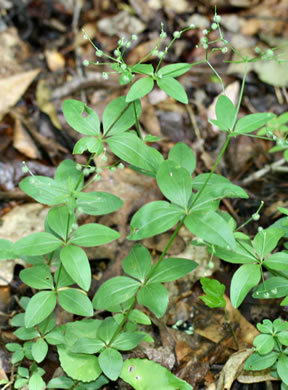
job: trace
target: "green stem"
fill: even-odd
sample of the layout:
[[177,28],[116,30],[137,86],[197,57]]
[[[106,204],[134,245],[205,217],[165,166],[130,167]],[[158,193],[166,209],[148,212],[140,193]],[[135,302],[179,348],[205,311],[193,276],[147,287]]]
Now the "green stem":
[[136,102],[134,100],[133,102],[133,109],[136,122],[136,127],[138,136],[142,141],[143,139],[141,134],[139,120],[137,116],[136,106]]
[[232,136],[233,135],[229,134],[228,135],[224,144],[218,156],[216,161],[213,166],[212,169],[209,174],[203,185],[199,191],[196,195],[191,204],[190,209],[193,207],[203,192],[204,190],[211,178],[219,164],[221,159],[223,156],[227,148],[229,143]]

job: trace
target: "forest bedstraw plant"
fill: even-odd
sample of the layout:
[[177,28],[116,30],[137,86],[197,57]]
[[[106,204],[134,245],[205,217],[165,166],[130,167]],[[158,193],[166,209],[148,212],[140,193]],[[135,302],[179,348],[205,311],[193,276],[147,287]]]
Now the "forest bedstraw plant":
[[[110,60],[111,72],[102,73],[105,80],[113,72],[120,74],[120,84],[131,84],[128,94],[112,100],[105,109],[101,123],[97,113],[80,101],[72,99],[64,100],[63,111],[66,120],[71,127],[84,136],[75,145],[73,154],[91,153],[87,163],[80,165],[71,160],[63,160],[57,168],[54,178],[32,175],[20,181],[20,188],[36,201],[51,207],[45,220],[44,232],[30,234],[14,243],[0,239],[0,259],[22,258],[29,266],[20,272],[20,278],[28,286],[38,291],[34,296],[20,298],[21,311],[11,319],[11,326],[16,327],[15,336],[21,341],[5,345],[12,354],[13,374],[4,387],[22,388],[28,384],[30,390],[47,388],[87,390],[98,389],[108,382],[121,378],[137,390],[151,387],[151,372],[155,373],[159,389],[191,389],[190,385],[156,363],[138,359],[129,359],[123,362],[122,351],[132,351],[140,342],[153,342],[152,336],[137,328],[139,324],[149,326],[151,322],[147,309],[159,318],[163,316],[168,306],[168,291],[163,283],[177,279],[196,269],[197,263],[190,259],[167,257],[169,248],[182,226],[201,239],[207,248],[223,260],[243,264],[233,276],[231,291],[232,304],[237,308],[251,288],[256,287],[255,297],[263,297],[271,286],[277,290],[274,296],[279,296],[279,285],[274,286],[275,279],[283,278],[288,296],[287,274],[285,270],[286,252],[270,253],[287,230],[287,217],[282,220],[282,225],[259,231],[253,241],[246,235],[237,231],[233,218],[218,208],[222,198],[248,198],[247,192],[224,177],[214,173],[229,144],[230,139],[239,135],[247,135],[263,126],[275,116],[270,113],[258,113],[238,118],[245,82],[245,72],[237,108],[226,95],[222,79],[208,60],[215,50],[223,50],[230,46],[224,39],[219,25],[220,17],[216,13],[210,30],[219,30],[220,38],[209,43],[209,31],[203,31],[202,46],[206,54],[204,61],[222,82],[223,92],[216,103],[216,119],[210,120],[228,135],[210,173],[195,175],[196,159],[191,147],[181,142],[171,148],[167,158],[145,143],[158,140],[149,135],[143,141],[140,127],[141,99],[157,86],[180,103],[187,104],[188,98],[184,88],[176,79],[191,69],[194,64],[181,63],[162,66],[162,62],[173,42],[193,26],[174,32],[172,39],[165,49],[161,47],[166,34],[162,25],[159,41],[154,49],[133,67],[125,63],[124,56],[130,44],[128,40],[121,39],[114,53],[115,57],[106,54],[95,46],[96,56]],[[118,158],[112,169],[123,166],[122,161],[135,171],[154,178],[165,200],[153,201],[142,206],[132,217],[128,239],[136,242],[122,263],[123,275],[112,278],[103,283],[90,301],[91,271],[89,260],[83,248],[103,245],[120,238],[117,231],[101,224],[93,223],[77,226],[78,213],[99,216],[118,211],[124,203],[120,198],[107,192],[94,191],[84,192],[92,181],[101,179],[101,168],[94,165],[94,157],[100,156],[105,163],[107,148]],[[47,385],[43,381],[44,370],[38,366],[46,359],[49,348],[56,349],[65,375],[51,379]],[[150,251],[137,241],[163,233],[174,227],[174,231],[159,258],[153,263]],[[66,311],[84,319],[57,325],[55,315],[56,304]],[[94,318],[94,309],[109,312],[105,319]],[[160,57],[156,67],[146,62],[151,55]],[[274,275],[264,284],[263,267]],[[209,50],[209,45],[221,42],[226,46]],[[278,374],[287,385],[286,380],[278,369]],[[32,362],[29,368],[25,367],[27,360]],[[143,77],[134,82],[135,75]],[[255,59],[244,58],[246,63]],[[85,59],[84,65],[91,64]],[[262,276],[262,284],[257,287]]]

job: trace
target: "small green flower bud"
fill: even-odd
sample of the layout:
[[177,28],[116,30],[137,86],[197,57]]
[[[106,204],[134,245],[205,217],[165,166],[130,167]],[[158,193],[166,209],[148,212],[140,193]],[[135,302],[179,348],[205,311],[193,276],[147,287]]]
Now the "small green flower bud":
[[260,215],[256,213],[252,215],[252,219],[255,221],[258,221],[260,219]]
[[202,45],[203,44],[207,44],[208,40],[207,37],[202,37],[201,40]]
[[90,173],[90,172],[89,168],[84,168],[83,171],[84,176],[88,176]]
[[256,46],[254,50],[256,52],[254,53],[260,54],[261,53],[261,49],[260,48]]
[[193,23],[189,25],[190,30],[191,29],[195,29],[196,28],[195,23],[194,25]]
[[124,167],[123,163],[120,163],[118,166],[119,169],[124,169]]
[[128,41],[126,45],[127,48],[130,48],[131,46],[131,42]]
[[81,171],[82,169],[82,165],[78,163],[76,165],[76,170]]
[[101,159],[103,162],[107,162],[107,157],[104,153],[101,157]]
[[216,30],[218,27],[217,23],[212,23],[211,28],[212,30]]
[[135,34],[133,34],[131,38],[134,42],[135,41],[138,39],[138,36]]
[[90,63],[89,60],[85,59],[83,62],[84,67],[85,66],[89,66]]
[[181,32],[179,31],[174,31],[173,33],[173,37],[176,39],[180,38],[181,34]]
[[274,53],[272,49],[269,49],[266,51],[266,55],[269,57],[273,57],[274,55]]
[[157,55],[160,59],[164,57],[165,55],[166,54],[162,51],[158,51]]
[[205,50],[209,49],[208,48],[208,44],[204,44],[202,45]]
[[224,54],[228,52],[228,48],[227,47],[223,47],[221,50],[222,53]]
[[121,56],[121,52],[118,48],[114,50],[114,54],[116,57],[120,57]]
[[160,38],[164,39],[165,37],[166,39],[167,35],[165,31],[162,31],[160,34]]
[[221,19],[221,16],[219,15],[215,15],[213,19],[216,23],[220,23]]
[[117,169],[115,167],[111,167],[109,168],[111,172],[113,172]]
[[89,39],[88,35],[84,32],[83,37],[86,41],[87,40]]
[[122,63],[121,68],[124,72],[127,68],[127,65],[126,64],[123,64]]
[[258,232],[259,232],[263,231],[263,227],[259,226],[258,228]]
[[98,57],[102,57],[103,55],[103,51],[99,49],[97,49],[96,52],[96,56]]
[[102,75],[103,79],[106,80],[110,77],[109,76],[106,72],[103,72]]
[[208,35],[208,30],[206,29],[205,28],[202,32],[203,35]]

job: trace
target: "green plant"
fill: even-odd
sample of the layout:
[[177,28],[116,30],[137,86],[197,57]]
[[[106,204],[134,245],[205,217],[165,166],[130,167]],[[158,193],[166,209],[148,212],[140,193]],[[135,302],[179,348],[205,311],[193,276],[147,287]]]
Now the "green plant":
[[[133,350],[141,341],[152,342],[151,335],[138,330],[138,324],[150,326],[150,317],[135,307],[146,307],[158,317],[163,316],[168,306],[168,291],[163,283],[177,279],[194,270],[197,265],[194,261],[180,258],[166,257],[167,251],[183,225],[203,241],[212,253],[227,261],[243,264],[233,277],[231,295],[233,306],[239,306],[250,289],[259,283],[263,266],[276,271],[285,263],[280,254],[268,256],[284,233],[282,228],[271,228],[259,232],[251,243],[249,237],[235,230],[235,223],[229,215],[218,209],[222,198],[248,198],[247,192],[215,172],[231,138],[241,134],[247,135],[263,126],[275,116],[270,113],[257,113],[238,119],[239,110],[245,82],[245,73],[237,108],[225,94],[219,97],[216,106],[216,120],[210,120],[228,135],[210,173],[195,175],[196,159],[191,149],[184,143],[178,143],[170,151],[166,160],[160,152],[144,143],[156,140],[149,135],[143,142],[140,130],[141,98],[150,92],[156,84],[170,96],[183,103],[188,103],[186,92],[176,78],[188,71],[193,64],[172,64],[161,67],[162,61],[173,42],[192,26],[174,34],[173,38],[164,51],[158,51],[165,34],[163,27],[155,49],[134,66],[127,65],[123,58],[130,41],[121,40],[113,58],[95,47],[97,57],[109,57],[112,73],[120,73],[120,84],[130,83],[131,87],[127,95],[113,100],[104,111],[102,125],[96,112],[78,100],[68,99],[63,104],[64,116],[71,127],[85,136],[76,143],[73,153],[78,154],[88,151],[91,155],[86,164],[82,165],[66,159],[57,167],[54,179],[42,176],[29,176],[21,181],[20,188],[36,201],[52,207],[45,221],[45,232],[34,233],[15,242],[0,239],[1,259],[20,257],[30,266],[21,271],[20,278],[30,287],[39,291],[31,297],[23,297],[20,302],[23,312],[12,318],[11,325],[17,327],[15,334],[24,344],[7,344],[7,349],[12,352],[12,363],[19,368],[14,387],[29,384],[30,390],[44,388],[43,371],[36,365],[45,359],[49,346],[56,346],[62,368],[68,376],[55,378],[48,383],[47,388],[84,389],[97,389],[107,382],[107,378],[113,381],[120,377],[137,389],[141,390],[149,381],[145,374],[151,369],[158,375],[163,388],[191,389],[190,385],[178,379],[162,367],[142,360],[123,361],[121,352]],[[135,244],[121,265],[125,274],[103,282],[91,301],[88,295],[91,283],[91,269],[86,253],[82,248],[103,245],[119,238],[118,232],[103,225],[95,223],[78,226],[77,217],[80,212],[97,217],[119,210],[124,203],[118,197],[106,192],[83,192],[93,180],[101,180],[102,169],[120,169],[123,165],[121,160],[140,173],[154,177],[160,190],[166,199],[147,203],[134,214],[131,221],[131,231],[127,239],[136,241],[162,233],[177,225],[166,247],[154,265],[149,251],[139,243]],[[104,319],[85,319],[56,326],[54,314],[56,303],[66,311],[82,317],[93,317],[95,308],[112,313]],[[107,147],[119,159],[113,166],[101,167],[94,165],[94,157],[102,155],[103,164],[106,160]],[[201,44],[206,54],[205,62],[222,82],[220,77],[209,61],[209,55],[217,49],[208,50],[210,43],[205,30]],[[219,41],[229,46],[223,37],[219,24],[219,16],[215,15],[211,29],[219,29]],[[135,373],[143,376],[143,386],[126,368],[130,363],[135,365]],[[150,64],[143,64],[151,55],[158,55],[159,61],[155,68]],[[24,357],[33,362],[29,370],[21,366]],[[223,298],[217,294],[218,304],[223,305]],[[144,76],[133,83],[135,75]],[[245,57],[244,63],[254,60]],[[136,132],[130,129],[136,125]],[[103,78],[110,77],[105,72]],[[85,176],[90,178],[85,184]],[[207,295],[211,297],[211,287]]]

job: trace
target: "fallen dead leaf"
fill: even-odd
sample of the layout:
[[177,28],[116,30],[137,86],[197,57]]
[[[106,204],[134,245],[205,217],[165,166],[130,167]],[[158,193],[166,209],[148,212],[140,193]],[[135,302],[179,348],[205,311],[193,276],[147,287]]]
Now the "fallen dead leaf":
[[15,123],[13,135],[13,147],[22,153],[26,156],[32,159],[37,159],[41,157],[40,153],[38,149],[33,140],[23,126],[20,120],[16,118]]
[[48,115],[51,120],[51,121],[56,128],[60,130],[62,129],[62,127],[58,118],[56,109],[54,104],[51,100],[51,96],[52,92],[49,87],[45,80],[40,79],[38,83],[36,89],[36,98],[37,104],[41,111],[42,111]]
[[34,79],[39,73],[42,69],[35,69],[33,70],[16,74],[7,78],[0,79],[0,88],[1,92],[0,99],[0,121],[4,115],[9,111],[9,109],[15,105],[25,92]]
[[59,70],[64,68],[65,64],[65,59],[64,57],[59,51],[55,50],[46,50],[45,53],[46,60],[49,68],[52,72]]

